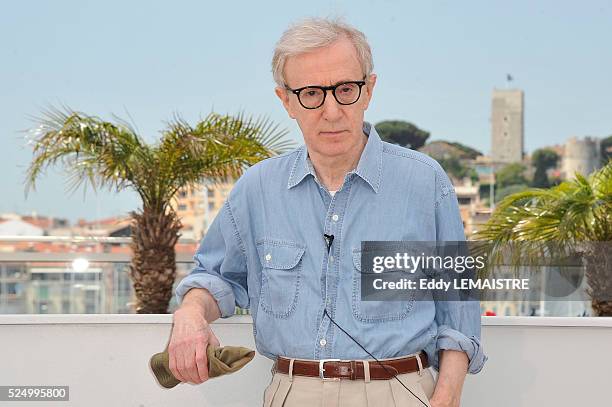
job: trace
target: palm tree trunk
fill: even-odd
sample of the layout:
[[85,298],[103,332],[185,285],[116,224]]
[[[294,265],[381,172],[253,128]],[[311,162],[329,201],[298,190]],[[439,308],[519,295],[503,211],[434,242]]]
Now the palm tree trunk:
[[585,257],[587,265],[586,272],[586,276],[589,287],[586,293],[592,298],[592,308],[597,316],[612,316],[612,251],[609,250],[609,242],[591,242],[589,250],[585,252]]
[[171,208],[164,212],[155,211],[148,207],[144,207],[141,213],[131,212],[132,222],[132,238],[131,247],[133,255],[130,267],[130,276],[132,280],[136,296],[136,312],[142,314],[167,313],[169,303],[173,294],[172,289],[176,274],[175,251],[175,245],[180,235],[181,224],[175,212]]

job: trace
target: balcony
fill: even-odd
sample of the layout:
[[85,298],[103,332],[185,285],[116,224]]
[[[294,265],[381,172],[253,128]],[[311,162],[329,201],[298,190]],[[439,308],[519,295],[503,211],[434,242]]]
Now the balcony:
[[[172,315],[133,315],[133,295],[126,268],[130,258],[129,253],[113,253],[103,249],[109,245],[126,245],[130,240],[118,238],[96,238],[99,251],[58,253],[0,251],[0,361],[0,385],[53,385],[70,387],[70,402],[61,405],[97,407],[108,406],[166,407],[171,405],[226,406],[257,406],[262,404],[263,391],[270,379],[271,361],[258,354],[252,362],[236,374],[215,379],[200,385],[182,384],[170,390],[158,386],[148,366],[150,355],[163,350],[168,342],[172,324]],[[612,355],[608,348],[612,342],[612,318],[570,317],[482,317],[482,339],[489,361],[481,373],[467,377],[462,406],[489,406],[494,403],[498,407],[604,405],[609,403],[607,392]],[[222,344],[254,347],[251,316],[236,315],[231,318],[214,322],[213,327]],[[190,271],[192,253],[178,253],[177,281]],[[87,270],[74,266],[73,260],[85,257],[89,260]],[[2,238],[0,247],[6,247],[17,238]],[[78,246],[92,244],[88,238],[74,243]],[[556,313],[576,315],[575,310],[564,309]],[[39,240],[59,241],[54,238],[44,237]]]
[[[69,385],[70,403],[55,405],[99,407],[116,406],[156,407],[179,406],[206,406],[249,407],[261,405],[264,389],[271,377],[271,361],[258,354],[252,362],[235,374],[213,379],[200,385],[182,384],[172,389],[164,389],[157,384],[148,366],[150,355],[163,350],[169,338],[172,321],[172,315],[0,315],[1,360],[0,381],[1,385]],[[478,375],[469,376],[464,387],[463,406],[504,407],[608,405],[610,398],[608,394],[609,368],[612,364],[612,353],[609,349],[612,338],[612,318],[487,317],[483,317],[482,339],[490,361]],[[254,347],[250,316],[244,315],[214,322],[213,329],[223,344]]]

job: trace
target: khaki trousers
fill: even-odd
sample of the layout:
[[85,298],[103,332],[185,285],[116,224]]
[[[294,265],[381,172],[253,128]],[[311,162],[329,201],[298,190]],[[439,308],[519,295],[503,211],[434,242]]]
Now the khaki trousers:
[[[396,379],[384,380],[368,380],[369,368],[366,368],[366,380],[351,380],[347,379],[335,380],[323,380],[317,377],[296,376],[275,372],[270,383],[264,391],[264,407],[299,407],[303,406],[316,407],[424,407],[422,403],[400,384]],[[434,392],[435,379],[430,367],[417,372],[396,375],[399,380],[429,407],[429,400]],[[368,360],[366,365],[377,362],[373,360]]]

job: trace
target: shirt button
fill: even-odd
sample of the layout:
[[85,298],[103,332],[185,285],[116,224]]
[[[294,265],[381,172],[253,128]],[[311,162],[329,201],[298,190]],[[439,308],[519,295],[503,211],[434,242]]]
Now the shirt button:
[[321,342],[319,342],[321,347],[325,347],[326,343],[326,341],[324,338],[319,341]]
[[331,263],[332,262],[334,261],[334,256],[330,256],[329,258]]
[[332,216],[332,220],[335,222],[338,221],[339,217],[337,214],[335,214]]
[[271,259],[272,258],[270,253],[268,253],[267,255],[266,253],[265,260],[269,262]]

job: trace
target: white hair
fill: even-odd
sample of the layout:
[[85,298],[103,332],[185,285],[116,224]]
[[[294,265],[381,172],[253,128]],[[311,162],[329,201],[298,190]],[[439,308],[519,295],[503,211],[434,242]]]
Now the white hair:
[[371,49],[364,34],[355,28],[339,19],[315,18],[307,18],[291,25],[283,34],[276,45],[272,60],[272,69],[273,77],[278,86],[285,88],[284,67],[288,57],[309,52],[322,47],[328,46],[343,37],[349,39],[355,48],[364,76],[370,75],[373,70],[373,63]]

